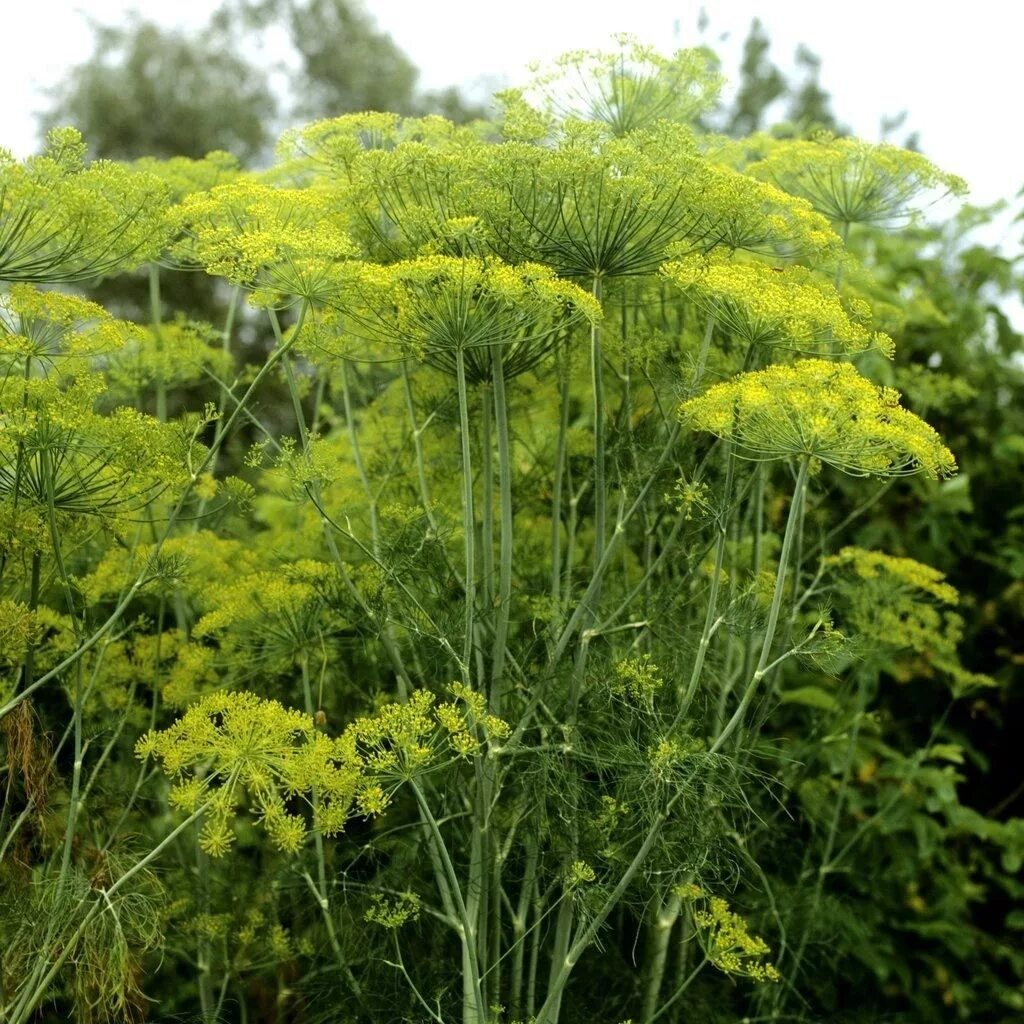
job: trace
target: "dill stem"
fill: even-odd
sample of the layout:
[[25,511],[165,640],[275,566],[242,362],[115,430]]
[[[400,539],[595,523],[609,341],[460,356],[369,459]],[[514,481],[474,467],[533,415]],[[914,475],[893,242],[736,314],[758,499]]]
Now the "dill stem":
[[523,879],[516,908],[512,917],[513,939],[513,952],[512,973],[510,987],[510,1011],[512,1019],[520,1018],[523,1002],[523,991],[526,944],[526,926],[531,905],[531,899],[536,883],[536,876],[539,852],[539,846],[536,835],[532,831],[526,842],[526,860]]
[[[362,990],[342,950],[337,934],[330,904],[330,891],[328,885],[324,849],[323,834],[314,820],[313,834],[317,869],[317,882],[315,886],[307,873],[305,876],[322,914],[331,947],[338,965],[356,998],[362,1000]],[[309,669],[308,655],[303,654],[300,665],[305,711],[312,722],[315,713]],[[311,795],[314,809],[318,801],[318,788],[314,785]]]
[[502,351],[499,345],[493,355],[493,392],[498,455],[500,536],[497,604],[492,659],[491,712],[500,716],[503,712],[505,685],[505,652],[510,623],[512,591],[513,535],[514,528],[512,500],[510,433]]
[[712,314],[708,319],[691,381],[690,391],[695,393],[702,382],[706,368],[707,359],[716,324],[716,317]]
[[[594,425],[594,526],[595,534],[593,562],[597,584],[592,596],[592,602],[595,607],[600,597],[600,576],[597,571],[602,562],[605,548],[607,521],[607,497],[604,400],[603,389],[601,333],[599,324],[596,320],[591,323],[590,339],[591,379]],[[592,295],[596,301],[601,302],[601,275],[595,274],[592,285]]]
[[566,472],[567,444],[570,404],[570,378],[571,362],[568,346],[561,346],[557,360],[560,402],[559,427],[556,449],[551,504],[551,594],[553,613],[553,622],[559,622],[563,605],[562,596],[562,556],[561,552],[562,530],[562,505],[563,483]]
[[411,779],[410,784],[422,814],[429,828],[430,837],[441,862],[454,903],[459,924],[463,966],[463,1024],[487,1024],[486,1004],[483,999],[475,929],[467,908],[453,863],[439,827],[420,786],[415,779]]
[[801,518],[801,509],[806,494],[810,457],[805,455],[801,460],[787,519],[774,590],[760,655],[756,669],[749,681],[739,705],[731,718],[709,749],[710,754],[716,753],[740,724],[761,680],[766,673],[766,668],[774,639],[780,611],[789,561],[797,526]]
[[479,388],[481,410],[479,443],[481,486],[481,549],[480,600],[485,617],[489,620],[495,612],[494,585],[495,576],[494,555],[494,517],[493,432],[493,408],[491,386],[485,382]]
[[340,374],[342,385],[342,395],[346,424],[355,465],[367,499],[374,555],[380,557],[379,517],[377,499],[370,484],[362,454],[352,404],[348,361],[344,359],[341,362]]
[[472,664],[474,657],[474,624],[476,595],[475,542],[475,519],[472,462],[467,388],[464,351],[460,346],[456,351],[456,362],[460,427],[462,470],[462,490],[465,578],[464,638],[461,669],[464,683],[471,686]]
[[158,360],[158,368],[155,382],[156,394],[156,419],[162,423],[167,421],[167,387],[161,360],[164,350],[164,339],[162,329],[162,311],[160,281],[160,266],[155,262],[150,262],[148,270],[149,296],[151,323]]
[[646,975],[641,1018],[642,1024],[646,1024],[654,1018],[665,972],[670,941],[674,927],[680,915],[681,907],[681,899],[673,892],[666,901],[661,899],[648,931],[648,944],[646,960]]

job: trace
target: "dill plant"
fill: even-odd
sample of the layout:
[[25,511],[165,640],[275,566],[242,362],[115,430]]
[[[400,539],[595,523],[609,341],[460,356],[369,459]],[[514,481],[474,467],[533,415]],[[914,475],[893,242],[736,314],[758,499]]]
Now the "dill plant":
[[[860,750],[883,665],[909,652],[908,679],[940,674],[958,699],[993,683],[959,663],[957,595],[937,571],[902,557],[843,545],[829,514],[829,475],[949,477],[956,464],[936,432],[875,379],[900,352],[890,336],[893,306],[871,291],[847,247],[851,228],[891,221],[928,189],[960,187],[918,155],[841,139],[751,144],[755,162],[693,127],[719,87],[714,61],[702,50],[662,57],[623,38],[618,54],[570,55],[526,90],[505,94],[498,123],[459,129],[441,119],[355,114],[289,132],[270,171],[248,174],[224,158],[83,167],[70,135],[54,135],[49,156],[0,164],[0,276],[8,283],[0,315],[0,583],[4,798],[1,850],[4,1019],[21,1024],[52,1007],[78,1021],[142,1017],[143,992],[204,1019],[429,1020],[467,1024],[682,1021],[786,1010],[814,994],[805,969],[831,875],[860,841],[842,831],[862,809]],[[760,823],[789,806],[793,729],[814,736],[827,726],[845,741],[837,790],[796,808],[812,830],[799,873],[776,861]],[[262,365],[234,370],[236,303],[223,326],[162,322],[159,266],[189,267],[232,285],[271,346]],[[135,326],[45,285],[147,265],[152,322]],[[216,385],[216,402],[172,416],[167,388],[187,394],[201,380]],[[278,387],[292,422],[276,424],[261,402]],[[227,450],[243,426],[254,444],[241,466]],[[786,884],[804,891],[789,907],[775,896]],[[903,766],[910,785],[928,752]]]

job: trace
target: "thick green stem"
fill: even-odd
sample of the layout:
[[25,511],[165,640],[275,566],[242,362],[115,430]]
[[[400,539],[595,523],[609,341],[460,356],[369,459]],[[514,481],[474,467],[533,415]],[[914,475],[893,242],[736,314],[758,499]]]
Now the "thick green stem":
[[493,390],[499,473],[499,496],[500,542],[497,602],[493,648],[490,704],[492,713],[499,715],[503,713],[505,687],[505,654],[510,622],[512,593],[513,523],[510,435],[502,354],[499,346],[493,356]]
[[652,922],[648,930],[648,946],[646,954],[646,974],[641,1021],[645,1024],[652,1020],[657,1009],[666,966],[669,947],[673,929],[680,916],[681,900],[673,892],[666,901],[660,901]]
[[562,347],[558,361],[560,401],[559,430],[556,451],[551,506],[551,596],[555,623],[559,620],[562,607],[562,556],[561,551],[563,486],[566,470],[567,445],[570,405],[570,379],[571,363],[570,354],[567,347]]
[[380,556],[379,518],[377,497],[373,492],[365,467],[354,416],[349,377],[348,361],[342,360],[340,372],[345,419],[354,461],[367,501],[374,554]]
[[[603,388],[603,360],[601,344],[601,332],[598,324],[595,320],[591,326],[590,348],[594,443],[594,557],[595,575],[604,555],[607,521],[607,498],[604,397]],[[601,277],[595,274],[591,292],[596,301],[601,302]],[[599,589],[594,596],[596,605]]]
[[419,785],[415,780],[411,780],[410,785],[414,793],[422,815],[428,826],[431,839],[442,865],[460,925],[463,969],[463,1024],[487,1024],[486,1004],[483,997],[477,947],[477,936],[462,893],[457,874],[437,822]]
[[557,1024],[557,1009],[560,1005],[564,989],[575,966],[585,950],[591,944],[610,913],[617,907],[653,848],[676,802],[681,798],[683,790],[679,789],[667,802],[663,810],[656,815],[640,847],[613,890],[572,943],[554,973],[546,999],[537,1013],[535,1024]]
[[156,394],[156,417],[158,421],[165,422],[167,418],[167,388],[162,366],[159,362],[162,358],[164,350],[164,339],[162,329],[162,316],[160,286],[160,269],[157,263],[149,263],[149,292],[151,323],[158,360],[158,368],[155,382]]
[[474,655],[474,626],[476,597],[475,536],[476,524],[475,519],[473,475],[467,387],[464,352],[460,347],[456,352],[456,361],[462,461],[462,488],[464,551],[465,603],[464,618],[464,638],[461,669],[466,685],[471,684]]
[[480,453],[481,499],[480,560],[481,564],[480,583],[480,601],[486,619],[489,623],[495,609],[494,587],[495,579],[494,554],[494,489],[493,466],[493,409],[491,392],[489,386],[481,385],[479,391],[481,404],[479,449]]

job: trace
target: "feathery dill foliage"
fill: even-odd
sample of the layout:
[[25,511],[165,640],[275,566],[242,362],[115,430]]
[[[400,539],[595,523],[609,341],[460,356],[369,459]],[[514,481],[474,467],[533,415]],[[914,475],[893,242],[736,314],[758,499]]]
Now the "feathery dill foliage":
[[[896,684],[975,696],[996,683],[961,662],[959,596],[941,573],[906,556],[848,546],[872,498],[865,480],[850,480],[851,513],[824,463],[853,478],[920,476],[925,499],[956,469],[952,453],[888,384],[909,310],[904,288],[859,266],[856,246],[933,192],[960,186],[917,154],[846,139],[749,140],[730,149],[697,127],[722,84],[714,55],[698,49],[665,56],[622,36],[610,52],[568,54],[524,89],[503,94],[499,122],[458,127],[440,118],[357,113],[288,131],[269,172],[249,173],[228,156],[87,166],[74,132],[54,132],[42,157],[0,160],[0,894],[0,1017],[15,1024],[47,1017],[89,1022],[199,1013],[203,1019],[429,1020],[484,1024],[821,1018],[855,985],[868,1020],[913,1006],[938,1021],[959,990],[921,987],[906,957],[883,985],[871,951],[924,905],[928,861],[899,848],[889,809],[915,814],[915,836],[957,827],[1009,851],[1012,833],[959,804],[954,783],[928,759],[958,751],[940,720],[925,747],[916,746],[890,714]],[[151,320],[135,325],[52,285],[132,269],[148,263]],[[160,297],[160,266],[204,272],[234,293],[223,324],[195,323]],[[849,861],[863,842],[885,847],[907,887],[873,894],[870,915]],[[971,911],[965,903],[916,933],[925,958]],[[944,949],[946,978],[972,970],[975,954]],[[941,875],[961,893],[970,869],[951,852]],[[946,393],[924,371],[907,377],[910,397]]]

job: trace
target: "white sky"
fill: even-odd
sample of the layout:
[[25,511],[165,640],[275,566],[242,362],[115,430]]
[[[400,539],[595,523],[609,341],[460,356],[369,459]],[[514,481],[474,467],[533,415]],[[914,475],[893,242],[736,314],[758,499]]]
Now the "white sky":
[[[805,42],[823,61],[822,85],[832,93],[837,115],[865,138],[877,138],[880,116],[909,110],[905,131],[918,131],[924,152],[942,167],[964,176],[972,186],[971,200],[979,204],[1012,197],[1024,184],[1024,135],[1019,128],[1019,103],[1024,93],[1021,44],[1024,27],[1024,5],[1014,0],[953,0],[945,3],[894,0],[704,0],[711,18],[708,39],[730,34],[718,48],[731,69],[752,17],[760,17],[772,41],[771,55],[785,70],[798,43]],[[516,82],[528,60],[551,57],[567,49],[601,47],[613,31],[629,31],[666,51],[695,42],[699,0],[366,0],[364,6],[421,69],[425,89],[456,84],[483,90],[483,83]],[[117,24],[131,8],[165,25],[201,26],[218,4],[211,0],[6,0],[0,49],[0,144],[22,156],[36,148],[34,113],[46,104],[38,89],[58,81],[67,67],[88,57],[93,44],[86,17]]]

